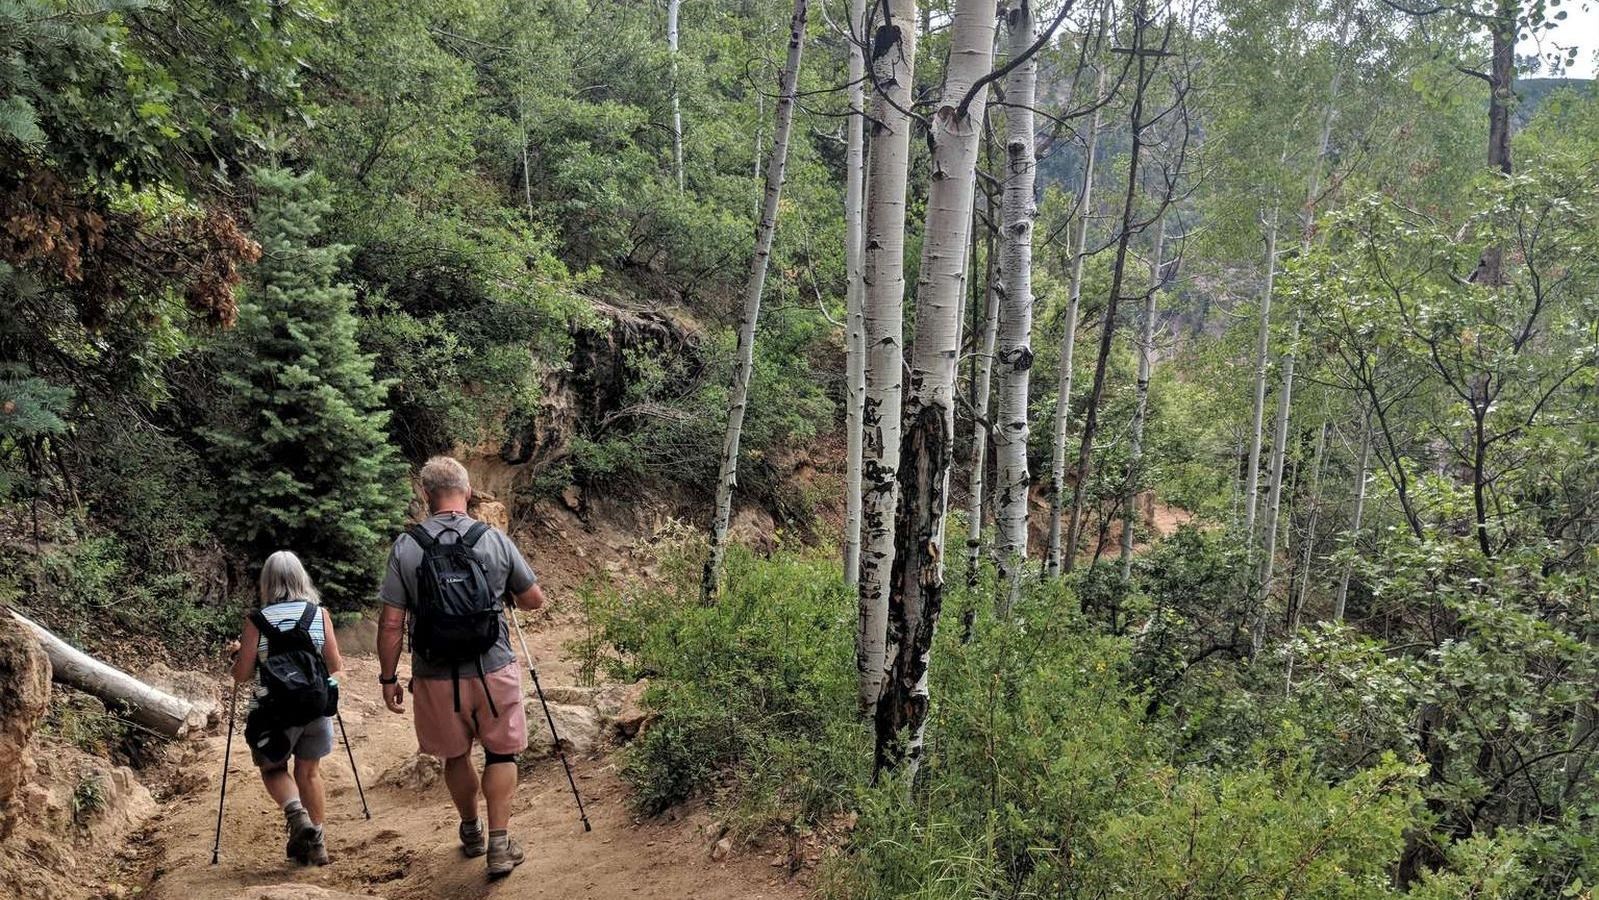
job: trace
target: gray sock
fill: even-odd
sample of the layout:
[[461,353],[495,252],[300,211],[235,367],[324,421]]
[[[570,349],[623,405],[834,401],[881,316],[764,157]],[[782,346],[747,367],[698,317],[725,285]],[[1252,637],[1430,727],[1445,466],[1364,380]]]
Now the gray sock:
[[304,808],[300,799],[296,798],[291,800],[283,806],[283,811],[286,817],[291,817],[300,812],[304,812]]

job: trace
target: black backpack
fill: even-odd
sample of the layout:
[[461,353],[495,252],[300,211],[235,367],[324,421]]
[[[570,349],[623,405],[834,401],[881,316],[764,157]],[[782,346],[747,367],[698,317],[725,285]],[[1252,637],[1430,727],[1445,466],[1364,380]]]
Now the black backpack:
[[[480,680],[484,678],[480,658],[497,645],[501,637],[500,600],[491,593],[484,567],[473,549],[490,526],[476,521],[464,534],[447,528],[458,537],[454,542],[442,543],[418,524],[406,530],[422,551],[423,557],[416,571],[417,594],[414,605],[411,633],[413,652],[432,664],[452,666],[456,707],[459,711],[459,665],[475,664]],[[490,711],[498,715],[490,700]]]
[[303,726],[322,716],[331,715],[335,701],[331,695],[326,663],[311,634],[311,625],[320,614],[320,607],[307,601],[305,611],[294,624],[284,631],[276,627],[258,610],[251,613],[250,618],[267,641],[267,657],[258,663],[259,680],[265,694],[260,701],[260,710],[275,729]]

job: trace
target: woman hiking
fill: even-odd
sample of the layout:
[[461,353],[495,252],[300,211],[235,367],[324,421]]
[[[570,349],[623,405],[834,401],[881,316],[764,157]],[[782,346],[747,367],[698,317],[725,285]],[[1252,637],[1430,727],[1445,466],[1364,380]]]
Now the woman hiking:
[[333,716],[337,705],[337,675],[342,669],[342,659],[328,613],[318,605],[320,598],[299,558],[290,551],[278,551],[267,559],[258,582],[261,608],[247,615],[240,639],[229,646],[236,654],[231,672],[237,684],[255,683],[244,733],[268,794],[283,809],[287,833],[286,856],[303,865],[326,865],[329,861],[323,833],[325,793],[319,762],[334,749]]

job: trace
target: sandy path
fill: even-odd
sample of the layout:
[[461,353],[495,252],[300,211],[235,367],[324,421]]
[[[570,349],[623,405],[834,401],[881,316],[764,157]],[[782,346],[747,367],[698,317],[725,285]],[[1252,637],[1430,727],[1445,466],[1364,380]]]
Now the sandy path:
[[[511,826],[529,851],[528,860],[509,877],[492,885],[485,880],[483,860],[462,859],[456,842],[454,814],[442,781],[422,790],[383,785],[381,775],[413,754],[416,748],[410,717],[391,714],[378,703],[376,659],[367,656],[348,659],[342,710],[374,819],[364,821],[342,745],[324,766],[329,787],[327,836],[332,865],[321,869],[296,867],[284,860],[282,818],[263,791],[236,735],[220,864],[209,865],[217,797],[215,774],[207,786],[173,802],[149,833],[156,861],[150,896],[163,900],[219,900],[248,894],[251,887],[292,883],[397,900],[482,897],[551,898],[799,898],[806,891],[781,879],[769,861],[749,854],[713,863],[699,820],[636,823],[626,806],[627,786],[618,778],[613,756],[572,760],[594,830],[584,834],[558,759],[543,760],[522,775]],[[558,660],[560,643],[574,635],[576,626],[543,620],[527,635],[540,662]],[[219,773],[224,737],[213,737],[197,764]],[[568,680],[558,662],[539,672],[547,685]]]

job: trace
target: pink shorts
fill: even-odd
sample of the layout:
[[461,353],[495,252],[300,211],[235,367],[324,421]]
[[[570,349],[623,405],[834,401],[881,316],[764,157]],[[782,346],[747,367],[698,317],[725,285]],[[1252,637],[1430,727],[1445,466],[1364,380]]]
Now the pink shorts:
[[[480,680],[475,670],[461,673],[459,679],[459,712],[455,702],[456,682],[450,678],[414,678],[409,685],[415,705],[415,728],[420,752],[445,759],[461,756],[469,752],[474,739],[490,752],[513,755],[521,753],[529,745],[519,669],[512,663],[489,673]],[[488,698],[493,700],[492,711]]]

